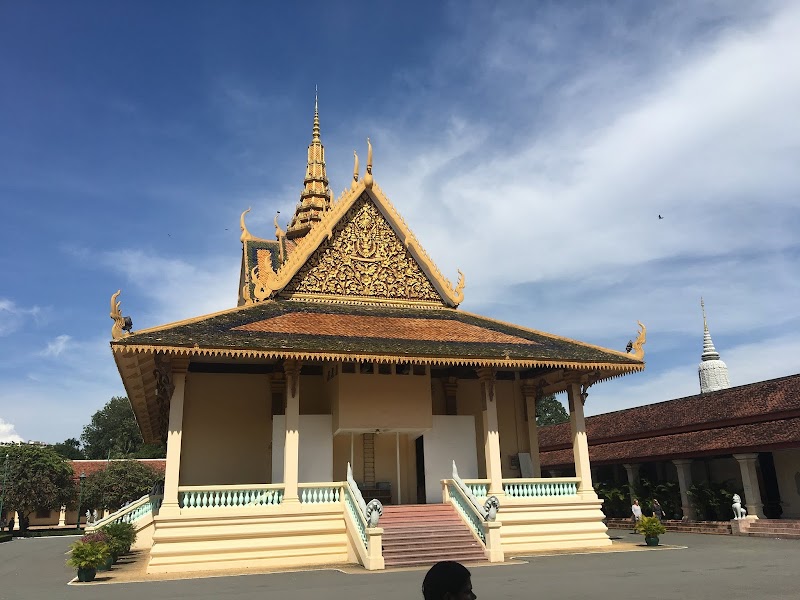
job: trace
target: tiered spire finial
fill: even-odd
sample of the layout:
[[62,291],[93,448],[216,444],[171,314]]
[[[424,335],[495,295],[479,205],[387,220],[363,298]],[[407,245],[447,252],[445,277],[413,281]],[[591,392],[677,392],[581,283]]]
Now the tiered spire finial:
[[325,164],[324,147],[321,142],[320,124],[318,104],[318,94],[315,87],[315,95],[314,114],[311,143],[308,147],[306,171],[303,190],[294,215],[285,233],[288,238],[299,238],[304,236],[310,231],[314,224],[321,220],[324,212],[330,210],[333,200],[333,194],[329,187]]
[[703,313],[703,324],[704,328],[703,339],[703,351],[701,357],[701,362],[698,369],[701,389],[701,393],[705,393],[730,387],[727,365],[720,359],[720,355],[717,351],[713,343],[708,327],[703,298],[701,298],[701,309]]

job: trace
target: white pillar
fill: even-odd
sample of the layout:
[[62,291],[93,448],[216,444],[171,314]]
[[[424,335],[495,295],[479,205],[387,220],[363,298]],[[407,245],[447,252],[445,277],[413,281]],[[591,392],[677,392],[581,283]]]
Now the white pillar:
[[298,361],[288,360],[284,364],[284,369],[286,376],[285,442],[284,457],[284,490],[283,503],[290,503],[299,502],[298,489],[299,455],[299,404],[300,382],[300,365]]
[[636,497],[636,486],[640,479],[640,464],[623,464],[627,475],[631,504]]
[[763,505],[761,501],[761,494],[757,471],[757,466],[758,454],[754,453],[736,454],[733,455],[739,464],[743,486],[747,513],[748,516],[754,516],[760,518],[765,518],[763,511]]
[[569,402],[571,431],[576,475],[580,480],[578,491],[582,495],[596,495],[593,488],[590,465],[588,443],[585,424],[583,400],[579,383],[571,383],[567,389]]
[[672,461],[677,469],[679,484],[683,517],[684,520],[696,520],[697,516],[694,509],[689,500],[688,490],[692,483],[691,469],[692,459],[678,459]]
[[65,527],[66,525],[66,506],[63,505],[60,507],[58,527]]
[[489,484],[488,495],[503,496],[502,475],[502,470],[499,440],[499,429],[495,389],[494,370],[487,368],[480,368],[478,374],[482,385],[484,410],[483,410],[486,474]]
[[401,481],[401,472],[400,451],[400,447],[399,432],[396,432],[396,463],[397,485],[397,505],[402,504]]
[[172,381],[174,387],[170,402],[167,441],[167,452],[165,470],[164,494],[162,505],[159,512],[159,516],[176,516],[180,514],[178,490],[179,482],[182,438],[182,428],[188,360],[173,360],[171,365]]
[[523,384],[521,388],[526,405],[528,421],[527,421],[530,452],[533,474],[533,478],[541,478],[541,463],[539,450],[538,429],[536,421],[536,402],[537,390],[535,386],[530,384]]

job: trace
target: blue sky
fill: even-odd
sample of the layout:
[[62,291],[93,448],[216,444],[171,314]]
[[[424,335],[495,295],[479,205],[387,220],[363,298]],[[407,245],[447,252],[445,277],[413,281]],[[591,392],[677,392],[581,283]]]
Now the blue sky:
[[375,177],[442,270],[455,281],[457,267],[466,273],[466,310],[622,350],[641,319],[648,327],[646,372],[594,387],[585,407],[592,414],[695,393],[703,330],[698,298],[705,297],[711,331],[735,385],[800,372],[800,159],[800,7],[796,2],[344,3],[170,2],[0,2],[0,274],[0,438],[55,442],[77,435],[110,396],[124,393],[110,353],[109,296],[122,287],[123,310],[139,329],[236,305],[240,251],[238,215],[252,205],[248,226],[255,235],[272,236],[275,211],[288,218],[300,194],[316,84],[330,179],[336,194],[349,184],[354,147],[364,156],[367,135],[375,145]]

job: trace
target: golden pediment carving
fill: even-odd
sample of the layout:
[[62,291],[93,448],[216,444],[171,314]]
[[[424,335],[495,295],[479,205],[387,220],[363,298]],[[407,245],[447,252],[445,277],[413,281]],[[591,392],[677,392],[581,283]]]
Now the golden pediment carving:
[[369,196],[364,194],[350,207],[344,217],[340,219],[328,238],[323,241],[282,291],[286,295],[318,295],[416,301],[420,302],[443,303],[442,299],[425,273]]

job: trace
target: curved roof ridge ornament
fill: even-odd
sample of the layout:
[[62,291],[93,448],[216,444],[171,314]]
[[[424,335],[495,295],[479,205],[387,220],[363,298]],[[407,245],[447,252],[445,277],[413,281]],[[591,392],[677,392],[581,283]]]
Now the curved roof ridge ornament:
[[355,188],[358,182],[359,178],[359,161],[356,150],[353,151],[354,157],[354,164],[353,177],[353,181],[351,185],[351,189]]
[[112,327],[112,340],[118,340],[131,334],[132,326],[132,321],[130,317],[124,316],[120,312],[121,301],[116,300],[121,293],[119,289],[116,293],[112,294],[110,302],[110,318],[114,321],[114,325]]
[[368,136],[367,140],[368,150],[367,159],[366,172],[364,176],[364,184],[368,189],[372,187],[374,181],[372,173],[373,157],[373,151],[370,139]]
[[244,211],[243,211],[240,217],[240,228],[242,232],[240,238],[241,242],[249,241],[254,239],[254,237],[247,228],[245,220],[245,215],[251,211],[251,207],[250,207]]
[[635,341],[629,342],[628,347],[629,348],[628,353],[634,358],[638,360],[643,360],[644,356],[644,346],[646,342],[646,327],[641,321],[637,321],[640,328],[638,335]]

